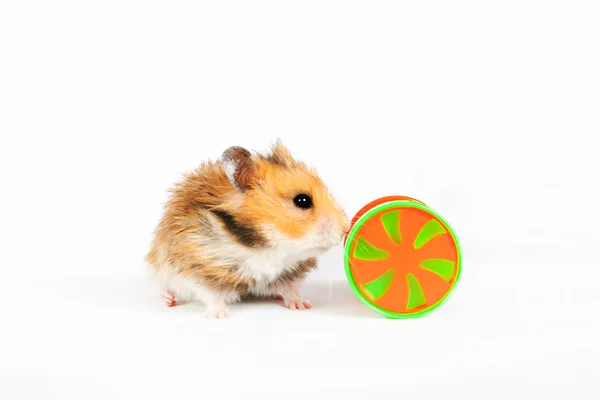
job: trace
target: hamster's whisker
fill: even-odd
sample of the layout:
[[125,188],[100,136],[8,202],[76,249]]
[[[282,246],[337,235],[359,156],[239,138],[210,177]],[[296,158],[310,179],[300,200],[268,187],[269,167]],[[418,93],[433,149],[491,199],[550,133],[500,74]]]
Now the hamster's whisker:
[[[366,246],[363,244],[357,241],[356,244],[357,246],[361,246],[361,248],[366,250]],[[344,255],[345,259],[350,259],[350,258],[344,251]]]
[[[363,226],[359,229],[362,230],[363,230],[368,233],[374,232],[379,228],[372,226]],[[352,227],[350,230],[346,231],[343,232],[343,236],[346,237],[348,237],[352,229]]]
[[[377,230],[377,227],[369,226],[364,226],[359,229],[364,230],[366,231],[364,232],[373,232]],[[363,249],[368,251],[367,246],[360,242],[360,241],[356,240],[355,242],[356,246],[360,246]],[[344,232],[343,236],[348,239],[351,230],[352,228],[349,230]],[[350,258],[344,251],[344,259],[345,261],[349,259]]]

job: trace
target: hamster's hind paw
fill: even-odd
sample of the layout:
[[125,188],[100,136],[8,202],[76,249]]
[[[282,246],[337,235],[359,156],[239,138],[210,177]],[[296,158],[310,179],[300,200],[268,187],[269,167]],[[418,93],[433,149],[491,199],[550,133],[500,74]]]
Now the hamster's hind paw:
[[161,295],[161,299],[168,307],[172,307],[177,305],[177,300],[176,302],[174,294],[168,291],[164,291]]

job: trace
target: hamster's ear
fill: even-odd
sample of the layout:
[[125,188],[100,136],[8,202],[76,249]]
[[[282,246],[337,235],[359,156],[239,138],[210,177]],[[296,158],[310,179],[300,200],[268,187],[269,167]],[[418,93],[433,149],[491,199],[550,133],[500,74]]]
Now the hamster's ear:
[[251,153],[244,148],[237,146],[232,146],[224,151],[221,158],[226,174],[233,185],[240,190],[243,191],[251,187],[257,175],[257,171]]

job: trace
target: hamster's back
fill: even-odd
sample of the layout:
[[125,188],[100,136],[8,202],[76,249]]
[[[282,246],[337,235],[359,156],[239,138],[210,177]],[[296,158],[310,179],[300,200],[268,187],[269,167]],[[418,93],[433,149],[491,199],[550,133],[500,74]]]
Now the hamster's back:
[[184,174],[182,180],[174,185],[169,191],[169,198],[164,206],[163,214],[155,231],[150,249],[145,258],[146,262],[152,267],[156,269],[167,263],[173,252],[182,253],[186,250],[176,248],[184,244],[184,239],[190,234],[201,234],[211,227],[207,213],[210,208],[222,204],[235,196],[236,190],[231,184],[219,161],[215,162],[210,161],[202,164],[194,170]]

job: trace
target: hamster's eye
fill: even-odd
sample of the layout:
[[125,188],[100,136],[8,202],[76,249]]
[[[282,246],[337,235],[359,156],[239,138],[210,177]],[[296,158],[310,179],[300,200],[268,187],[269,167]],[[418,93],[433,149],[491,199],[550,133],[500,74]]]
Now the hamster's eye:
[[294,204],[298,207],[302,209],[308,209],[312,207],[313,203],[311,197],[305,194],[298,194],[294,199]]

